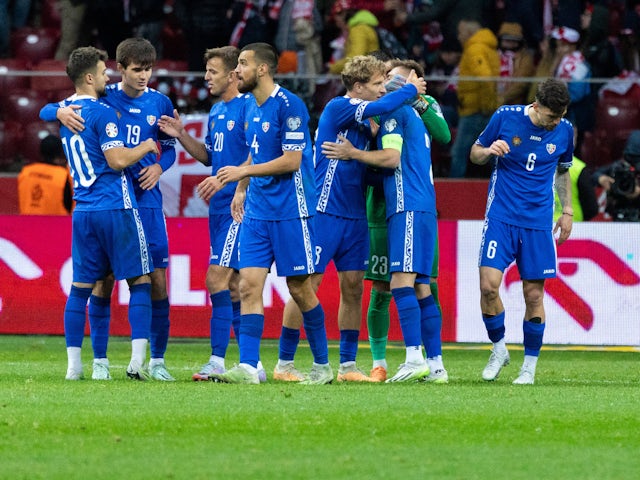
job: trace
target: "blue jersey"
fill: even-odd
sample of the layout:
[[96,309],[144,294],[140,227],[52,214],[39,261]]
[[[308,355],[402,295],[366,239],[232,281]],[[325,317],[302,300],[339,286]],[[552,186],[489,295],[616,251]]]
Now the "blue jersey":
[[[135,147],[143,141],[150,138],[160,142],[161,152],[160,164],[165,172],[175,161],[175,139],[160,131],[158,121],[162,115],[173,116],[173,106],[171,100],[165,95],[151,88],[147,88],[139,97],[130,97],[122,89],[122,83],[108,85],[106,89],[106,96],[102,98],[103,102],[117,110],[120,116],[120,128],[124,131],[127,147]],[[152,165],[158,161],[155,154],[149,153],[138,162],[126,169],[134,180],[134,189],[139,207],[156,208],[162,209],[162,197],[159,187],[159,182],[152,190],[142,190],[137,180],[141,169]]]
[[245,124],[245,136],[254,165],[265,163],[282,156],[285,151],[302,151],[302,160],[299,169],[288,174],[260,177],[251,177],[245,204],[245,216],[262,220],[284,220],[309,217],[314,214],[316,202],[312,146],[308,128],[309,116],[308,110],[300,98],[276,84],[275,89],[263,104],[258,106],[253,96],[248,100]]
[[385,176],[383,182],[386,204],[386,218],[390,217],[396,213],[407,211],[415,211],[436,213],[435,204],[435,192],[433,180],[431,161],[431,144],[430,137],[421,118],[412,107],[405,105],[390,114],[381,116],[381,126],[378,143],[379,149],[396,147],[401,146],[401,157],[400,164],[390,174]]
[[[122,91],[121,84],[113,84],[106,87],[107,96],[101,98],[100,101],[115,108],[120,116],[119,123],[125,135],[126,146],[134,147],[147,138],[152,138],[160,141],[162,153],[159,162],[165,172],[175,161],[175,139],[165,134],[159,130],[157,122],[161,115],[173,116],[173,106],[169,98],[153,89],[147,88],[141,97],[131,98]],[[138,184],[137,178],[141,169],[156,162],[156,155],[149,153],[137,163],[126,169],[133,180],[134,190],[140,207],[157,208],[162,208],[162,196],[158,185],[148,191],[141,189]],[[40,112],[40,118],[46,121],[56,121],[56,113],[58,108],[69,106],[71,97],[62,101],[44,106]]]
[[81,109],[75,111],[85,120],[85,129],[77,135],[62,125],[60,129],[61,138],[74,182],[74,198],[76,202],[75,211],[117,210],[135,208],[136,201],[126,174],[122,171],[116,171],[109,166],[103,152],[112,148],[125,146],[124,136],[118,126],[118,118],[115,110],[101,103],[93,97],[73,95],[67,99],[68,104],[80,105]]
[[359,150],[369,150],[369,142],[372,138],[368,118],[395,110],[405,101],[415,96],[417,92],[413,85],[407,85],[373,102],[343,96],[332,99],[325,107],[320,117],[316,135],[315,152],[315,162],[316,184],[318,198],[317,211],[353,219],[366,218],[365,193],[365,177],[366,165],[356,161],[345,161],[328,159],[321,151],[322,142],[338,142],[338,134],[345,137]]
[[568,168],[572,165],[573,145],[573,127],[569,121],[562,119],[558,126],[550,131],[533,124],[529,116],[530,106],[515,105],[500,107],[493,115],[489,123],[475,143],[487,148],[496,140],[501,139],[508,143],[511,151],[503,157],[497,158],[490,180],[486,212],[486,216],[508,224],[531,229],[550,229],[553,224],[554,196],[554,177],[558,166]]
[[[212,175],[215,175],[220,168],[228,165],[237,166],[243,163],[248,157],[249,151],[244,134],[245,122],[245,110],[247,101],[251,99],[250,95],[240,94],[228,102],[220,101],[213,105],[210,111],[208,121],[208,132],[204,142],[209,158],[209,164],[212,168]],[[211,198],[209,208],[209,214],[230,214],[230,206],[238,182],[233,182],[226,185]]]

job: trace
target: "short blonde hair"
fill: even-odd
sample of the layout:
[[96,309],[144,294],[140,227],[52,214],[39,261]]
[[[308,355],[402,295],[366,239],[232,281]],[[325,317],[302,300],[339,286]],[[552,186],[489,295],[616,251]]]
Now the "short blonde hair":
[[370,81],[373,76],[377,74],[386,75],[388,69],[384,62],[381,61],[372,56],[359,55],[351,58],[347,61],[341,73],[342,82],[348,92],[353,88],[356,82],[366,83]]

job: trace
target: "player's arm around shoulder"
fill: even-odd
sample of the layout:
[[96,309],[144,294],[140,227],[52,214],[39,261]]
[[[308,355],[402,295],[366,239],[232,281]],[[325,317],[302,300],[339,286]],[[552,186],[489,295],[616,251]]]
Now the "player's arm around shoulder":
[[383,149],[368,151],[357,149],[345,136],[338,136],[338,142],[323,142],[322,147],[322,152],[327,158],[347,161],[351,160],[355,160],[368,165],[391,169],[395,168],[400,164],[402,139],[400,137],[400,148],[398,149],[397,145],[391,145],[385,146],[383,142]]

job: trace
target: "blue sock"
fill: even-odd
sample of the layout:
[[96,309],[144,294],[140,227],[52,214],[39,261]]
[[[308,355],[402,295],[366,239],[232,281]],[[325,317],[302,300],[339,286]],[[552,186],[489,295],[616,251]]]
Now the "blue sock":
[[433,296],[430,295],[418,301],[420,307],[421,317],[421,329],[422,339],[426,352],[428,358],[432,358],[437,356],[442,355],[442,344],[441,339],[442,317]]
[[524,351],[525,355],[534,356],[539,356],[540,351],[543,341],[543,336],[546,323],[534,323],[530,321],[523,321],[524,345]]
[[359,330],[340,330],[340,363],[350,362],[351,361],[355,362],[358,348]]
[[399,319],[404,341],[406,347],[422,346],[420,322],[420,309],[414,288],[410,287],[392,288],[392,294],[395,301],[398,313]]
[[150,333],[150,358],[164,358],[168,342],[170,327],[170,321],[169,317],[170,307],[168,298],[160,300],[152,300],[151,305],[152,315]]
[[246,363],[256,368],[260,357],[259,354],[261,338],[264,326],[264,314],[247,314],[241,316],[240,336],[241,340],[240,347],[240,363]]
[[300,330],[288,328],[283,325],[279,342],[279,359],[287,361],[293,361],[299,343],[300,335]]
[[232,319],[232,326],[237,343],[239,344],[239,331],[240,325],[241,305],[241,301],[233,302],[232,303],[233,316]]
[[106,358],[109,336],[111,308],[111,298],[105,298],[94,295],[91,295],[89,300],[88,313],[90,326],[91,340],[94,354],[94,358]]
[[483,320],[490,340],[495,343],[501,340],[505,335],[505,328],[504,324],[505,312],[503,311],[496,315],[487,315],[483,314]]
[[151,319],[151,283],[130,285],[130,297],[128,313],[128,318],[131,329],[131,336],[132,340],[137,339],[149,339],[150,335]]
[[232,321],[233,312],[230,291],[228,290],[221,291],[210,295],[212,306],[212,311],[210,321],[210,339],[212,355],[224,358],[230,341],[230,332]]
[[328,349],[327,338],[324,320],[324,312],[321,305],[319,304],[308,312],[303,312],[303,323],[315,364],[324,364],[328,363]]
[[86,319],[86,313],[87,303],[92,291],[92,288],[79,288],[72,285],[69,296],[66,303],[64,313],[64,326],[66,345],[68,347],[81,347],[83,342]]

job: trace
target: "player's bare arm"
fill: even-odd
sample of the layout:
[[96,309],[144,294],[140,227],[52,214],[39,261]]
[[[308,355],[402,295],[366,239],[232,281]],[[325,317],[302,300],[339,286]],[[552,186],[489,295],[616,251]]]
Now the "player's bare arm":
[[501,157],[510,152],[510,147],[506,141],[499,139],[493,142],[488,148],[478,144],[474,144],[471,149],[470,158],[471,162],[478,165],[483,165],[487,163],[492,156],[497,156]]
[[116,170],[122,170],[136,163],[148,153],[153,153],[157,155],[160,153],[157,143],[153,139],[149,138],[132,148],[122,147],[115,147],[104,151],[104,154],[110,167]]
[[338,142],[323,142],[322,147],[322,153],[331,159],[350,160],[356,160],[369,165],[387,168],[395,168],[399,165],[401,152],[393,148],[384,148],[380,150],[366,151],[355,148],[345,136],[338,136]]
[[243,219],[244,211],[244,204],[246,197],[246,192],[249,182],[248,177],[244,179],[239,181],[237,185],[235,193],[230,206],[231,214],[233,219],[239,223],[241,223]]
[[265,163],[257,164],[247,164],[246,162],[240,166],[225,166],[218,170],[217,175],[218,179],[224,184],[237,181],[247,177],[256,177],[280,175],[294,172],[300,168],[302,157],[302,151],[285,151],[282,156]]
[[199,183],[197,187],[197,192],[200,198],[205,201],[209,201],[217,191],[219,191],[224,185],[220,182],[216,176],[209,176]]
[[182,122],[178,112],[175,108],[173,112],[173,117],[166,115],[162,115],[158,121],[158,126],[160,130],[170,136],[175,138],[179,138],[180,136],[187,135],[187,133]]
[[339,142],[323,142],[322,147],[322,153],[331,159],[348,160],[352,159],[356,149],[350,141],[345,136],[338,136]]
[[160,177],[163,172],[161,165],[159,163],[155,163],[151,165],[140,170],[138,180],[140,187],[144,190],[150,190],[154,188],[159,181]]
[[72,133],[77,134],[84,130],[84,118],[74,111],[82,107],[79,105],[71,105],[66,107],[60,107],[56,112],[56,117],[60,122],[63,125],[69,129]]
[[198,161],[206,165],[209,165],[209,160],[205,145],[205,144],[192,137],[184,127],[184,125],[177,110],[174,109],[173,117],[162,115],[158,123],[160,130],[166,134],[177,139],[189,154]]
[[573,220],[573,211],[571,199],[571,181],[568,169],[557,169],[555,180],[555,186],[558,197],[562,206],[562,214],[559,218],[554,228],[554,234],[559,231],[558,243],[559,245],[568,239],[571,233]]

